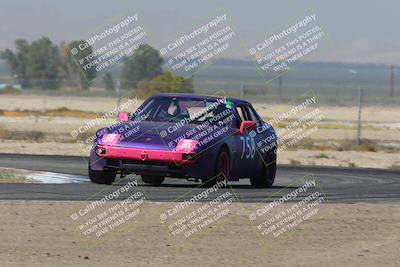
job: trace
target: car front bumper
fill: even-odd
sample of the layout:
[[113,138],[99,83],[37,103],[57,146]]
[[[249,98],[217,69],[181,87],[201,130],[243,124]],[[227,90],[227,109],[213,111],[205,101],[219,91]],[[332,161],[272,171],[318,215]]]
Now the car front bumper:
[[[201,153],[201,155],[189,153],[192,157],[190,160],[184,160],[188,153],[176,151],[160,150],[147,150],[124,147],[98,145],[91,150],[89,163],[92,170],[101,171],[105,169],[113,169],[121,172],[122,173],[129,173],[155,175],[163,175],[167,177],[185,178],[192,177],[200,179],[207,177],[211,177],[213,174],[213,167],[214,158],[213,153]],[[98,154],[96,151],[100,148],[106,149],[103,154]],[[142,156],[144,151],[147,156]]]

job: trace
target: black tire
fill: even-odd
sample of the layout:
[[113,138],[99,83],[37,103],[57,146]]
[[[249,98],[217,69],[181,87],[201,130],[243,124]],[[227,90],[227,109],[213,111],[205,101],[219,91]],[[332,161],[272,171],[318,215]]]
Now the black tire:
[[116,177],[117,172],[113,170],[109,170],[97,171],[91,169],[89,164],[89,177],[91,181],[92,182],[98,184],[105,184],[109,185],[113,183]]
[[266,157],[265,164],[267,165],[264,165],[263,169],[258,177],[251,177],[250,180],[252,186],[258,188],[268,188],[272,187],[273,184],[275,179],[276,171],[276,155],[275,153],[271,153]]
[[[230,158],[228,149],[226,147],[222,147],[219,152],[214,165],[214,169],[213,176],[208,178],[202,179],[203,187],[207,187],[215,185],[218,181],[228,180],[229,175],[231,167],[230,162]],[[222,160],[226,163],[225,164],[222,168],[221,164],[221,160]],[[221,170],[224,169],[226,170]]]
[[149,184],[156,185],[161,185],[165,179],[166,178],[162,176],[146,175],[141,175],[142,181]]

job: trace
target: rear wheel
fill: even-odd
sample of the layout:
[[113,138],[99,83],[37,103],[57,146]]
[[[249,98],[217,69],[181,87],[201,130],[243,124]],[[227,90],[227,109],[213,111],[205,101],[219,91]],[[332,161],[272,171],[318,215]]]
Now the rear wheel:
[[268,187],[266,188],[272,187],[273,184],[275,179],[276,171],[276,155],[275,153],[271,153],[266,158],[265,162],[266,166],[264,166],[262,171],[260,175],[256,177],[251,177],[250,180],[252,186],[255,187],[259,188],[263,188]]
[[166,177],[161,176],[147,175],[141,175],[142,181],[149,184],[156,185],[161,185],[163,182],[165,178]]
[[89,165],[88,170],[89,168],[89,177],[91,181],[92,182],[98,184],[107,184],[109,185],[113,183],[116,177],[117,172],[114,170],[106,170],[100,171],[92,170]]

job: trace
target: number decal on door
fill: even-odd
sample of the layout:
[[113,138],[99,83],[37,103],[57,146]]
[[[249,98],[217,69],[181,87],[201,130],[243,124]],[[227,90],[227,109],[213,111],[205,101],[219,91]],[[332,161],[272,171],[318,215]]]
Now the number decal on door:
[[[256,151],[254,138],[248,136],[242,137],[241,135],[240,139],[242,140],[242,151],[241,158],[247,157],[245,158],[248,159],[250,158],[253,159]],[[247,152],[246,154],[246,150],[248,150]]]

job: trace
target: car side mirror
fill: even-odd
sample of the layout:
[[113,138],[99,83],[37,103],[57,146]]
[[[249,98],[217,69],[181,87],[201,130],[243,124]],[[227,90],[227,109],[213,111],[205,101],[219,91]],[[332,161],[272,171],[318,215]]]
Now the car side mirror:
[[124,122],[128,121],[128,113],[124,112],[120,112],[118,115],[118,121],[120,122]]
[[250,131],[252,130],[256,130],[256,122],[252,121],[242,121],[240,126],[240,130],[239,128],[240,135],[243,135],[247,129],[248,130]]

